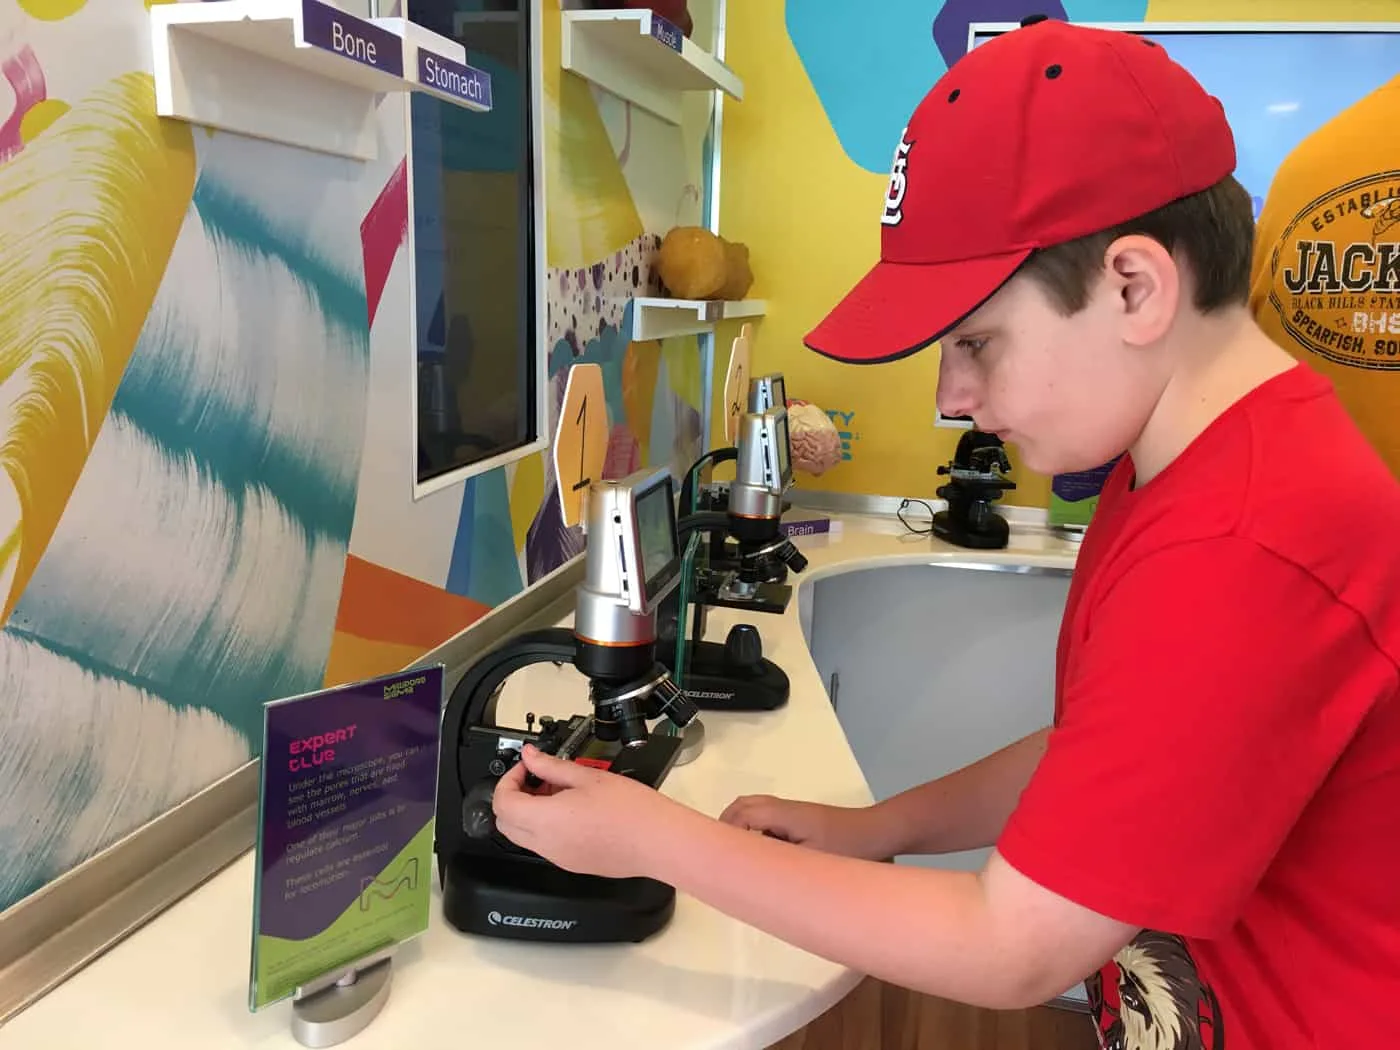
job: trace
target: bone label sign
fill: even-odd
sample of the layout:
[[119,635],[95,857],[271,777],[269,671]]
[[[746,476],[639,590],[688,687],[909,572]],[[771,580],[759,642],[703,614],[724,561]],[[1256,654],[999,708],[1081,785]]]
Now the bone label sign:
[[297,988],[422,933],[428,926],[440,719],[444,689],[444,668],[436,665],[267,703],[264,712],[249,1007],[254,1011],[293,995]]
[[302,0],[302,37],[306,44],[344,57],[395,76],[403,77],[403,43],[397,35],[370,22],[350,15],[318,0]]
[[418,81],[422,85],[456,100],[464,101],[483,110],[489,110],[492,106],[492,82],[488,73],[443,57],[421,47],[418,52],[417,69]]

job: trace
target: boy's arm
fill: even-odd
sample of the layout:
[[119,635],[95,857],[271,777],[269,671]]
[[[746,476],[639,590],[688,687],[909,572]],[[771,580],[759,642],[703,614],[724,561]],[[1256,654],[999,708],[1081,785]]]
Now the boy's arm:
[[875,837],[885,847],[880,852],[885,856],[946,853],[989,847],[996,842],[1045,751],[1049,728],[1036,732],[950,774],[912,788],[873,805],[866,814],[878,827]]
[[933,995],[993,1009],[1020,1009],[1044,1003],[1082,981],[1131,940],[1137,929],[1097,914],[1037,886],[995,854],[981,873],[881,864],[811,850],[713,821],[691,810],[683,810],[648,846],[648,874],[732,916],[813,954],[839,961],[867,975]]
[[1101,605],[1066,678],[1064,712],[983,873],[970,873],[871,863],[782,843],[685,811],[663,822],[644,847],[644,872],[792,944],[894,983],[976,1005],[1017,1008],[1050,999],[1091,974],[1145,927],[1191,938],[1215,938],[1231,928],[1303,812],[1378,704],[1395,696],[1396,667],[1351,609],[1306,570],[1247,540],[1229,536],[1179,544],[1145,558],[1119,579]]

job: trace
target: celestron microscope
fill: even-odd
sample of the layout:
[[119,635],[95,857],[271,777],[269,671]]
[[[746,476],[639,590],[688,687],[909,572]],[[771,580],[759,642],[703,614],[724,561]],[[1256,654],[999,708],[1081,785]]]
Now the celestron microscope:
[[[486,936],[543,941],[589,943],[643,940],[667,925],[674,910],[675,888],[647,878],[612,879],[567,872],[509,841],[496,829],[492,800],[498,780],[518,762],[523,744],[659,787],[675,763],[684,741],[682,735],[646,723],[664,717],[679,730],[692,723],[698,712],[657,655],[657,607],[679,584],[681,565],[673,483],[667,468],[638,472],[620,481],[593,482],[586,504],[585,579],[577,592],[573,627],[536,630],[510,638],[470,667],[451,695],[443,717],[435,839],[445,918],[458,930]],[[588,678],[592,712],[557,720],[527,716],[527,729],[497,725],[497,698],[508,676],[529,663],[572,664]]]
[[681,587],[669,597],[658,615],[662,643],[675,641],[674,653],[663,643],[663,659],[682,682],[690,699],[701,709],[772,710],[788,700],[789,682],[783,670],[763,655],[758,629],[750,624],[734,624],[723,643],[705,640],[708,607],[720,606],[747,611],[782,613],[790,602],[792,587],[771,581],[774,565],[801,573],[808,561],[781,530],[782,497],[793,479],[786,407],[775,405],[762,411],[746,413],[740,421],[736,457],[736,476],[729,488],[724,510],[698,510],[683,516],[677,529],[684,544],[695,531],[734,539],[736,546],[732,555],[716,561],[710,546],[708,562],[699,550]]
[[[680,511],[682,517],[697,511],[727,512],[730,488],[727,482],[701,484],[702,470],[737,460],[738,447],[721,447],[709,451],[694,463],[682,481]],[[773,407],[786,408],[785,383],[782,373],[772,373],[750,379],[747,395],[747,413],[761,413]],[[707,554],[710,566],[717,569],[724,565],[737,566],[737,553],[734,548],[735,541],[724,532],[717,531],[710,534]],[[769,565],[770,574],[766,582],[781,583],[786,579],[786,566],[776,560]],[[783,502],[782,510],[788,510],[788,504]]]
[[1009,524],[991,505],[1006,492],[1017,487],[1007,476],[1011,468],[1002,440],[993,434],[969,429],[959,438],[952,463],[937,467],[937,474],[949,476],[949,481],[936,489],[936,495],[947,502],[947,509],[933,514],[931,526],[934,535],[952,544],[973,549],[1000,549],[1007,546],[1009,539]]

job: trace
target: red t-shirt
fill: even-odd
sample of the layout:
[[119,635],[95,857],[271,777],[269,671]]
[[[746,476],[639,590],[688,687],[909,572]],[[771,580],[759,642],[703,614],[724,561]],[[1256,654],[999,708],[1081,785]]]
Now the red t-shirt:
[[1080,552],[1062,625],[1057,659],[1055,724],[1047,750],[998,844],[1005,859],[1029,878],[1068,899],[1146,931],[1087,984],[1105,1046],[1131,1050],[1370,1050],[1400,1046],[1400,486],[1349,419],[1327,380],[1302,364],[1251,392],[1222,415],[1163,472],[1136,491],[1128,456],[1111,473]]

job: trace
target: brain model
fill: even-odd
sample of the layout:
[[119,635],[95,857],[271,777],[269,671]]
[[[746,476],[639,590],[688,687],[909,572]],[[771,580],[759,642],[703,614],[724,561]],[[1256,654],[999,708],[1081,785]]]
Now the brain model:
[[818,476],[842,461],[842,443],[838,431],[826,413],[816,406],[804,401],[792,399],[787,402],[793,468]]

